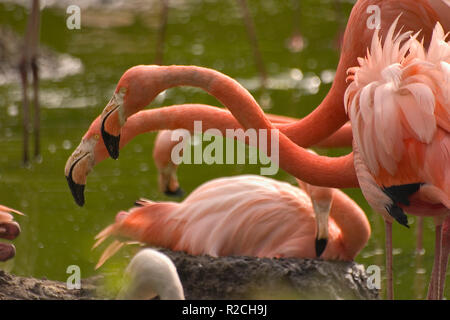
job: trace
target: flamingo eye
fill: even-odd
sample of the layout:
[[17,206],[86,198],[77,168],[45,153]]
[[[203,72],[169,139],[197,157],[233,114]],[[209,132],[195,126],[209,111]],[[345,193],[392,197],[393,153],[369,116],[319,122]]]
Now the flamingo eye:
[[100,137],[99,134],[95,134],[94,137],[95,140],[99,140]]

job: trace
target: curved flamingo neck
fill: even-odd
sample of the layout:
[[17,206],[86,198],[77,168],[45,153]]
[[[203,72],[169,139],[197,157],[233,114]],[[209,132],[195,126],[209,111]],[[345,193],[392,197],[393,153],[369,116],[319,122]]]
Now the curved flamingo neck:
[[365,214],[353,200],[346,196],[340,190],[335,190],[333,196],[333,200],[330,212],[330,216],[341,230],[341,238],[344,249],[349,258],[353,259],[365,246],[370,236],[371,231],[370,226]]
[[[144,133],[159,130],[155,128],[172,129],[183,129],[188,130],[192,135],[194,132],[194,121],[202,121],[202,128],[203,132],[211,128],[218,129],[224,136],[227,129],[242,129],[242,127],[231,114],[227,110],[207,105],[197,104],[184,104],[184,105],[165,107],[154,110],[148,110],[142,111],[129,117],[122,130],[122,137],[120,141],[120,150],[136,136]],[[155,141],[155,151],[158,145],[158,155],[155,159],[155,163],[159,161],[159,166],[167,165],[172,147],[179,143],[179,140],[171,141],[169,138],[172,132],[162,131]],[[352,134],[350,125],[346,125],[333,135],[316,145],[320,147],[334,147],[351,146]],[[277,115],[267,114],[268,119],[283,132],[284,129],[283,124],[294,121],[295,119]],[[109,157],[105,147],[98,153],[96,163],[97,163]],[[100,122],[96,120],[98,123],[92,127],[90,135],[99,133]],[[158,122],[154,119],[160,119],[159,112],[163,116],[171,116],[164,121]],[[164,141],[160,140],[163,133]]]
[[[147,104],[161,91],[177,86],[189,86],[200,87],[215,97],[227,107],[244,129],[266,129],[269,138],[275,128],[267,118],[253,97],[237,82],[231,78],[215,70],[192,66],[138,66],[131,69],[124,74],[124,82],[134,80],[134,85],[141,87],[139,92],[148,92],[145,99],[137,103],[136,97],[132,97],[132,90],[128,95],[128,99],[136,103],[124,102],[124,113],[127,117],[143,108]],[[308,183],[321,186],[334,187],[357,187],[358,183],[353,165],[352,155],[336,158],[332,158],[317,156],[298,146],[282,133],[278,131],[279,155],[279,166],[296,177]],[[174,120],[174,116],[179,114],[173,114],[159,119],[164,123]],[[197,120],[186,112],[180,117],[184,121],[190,120]],[[271,145],[267,142],[267,150],[271,150]],[[168,129],[160,127],[156,130]]]
[[343,93],[345,89],[338,89],[339,86],[336,81],[336,79],[327,95],[317,108],[300,121],[284,125],[283,133],[298,145],[304,147],[308,147],[316,144],[323,140],[327,137],[332,134],[348,121],[348,118],[345,112],[343,100]]

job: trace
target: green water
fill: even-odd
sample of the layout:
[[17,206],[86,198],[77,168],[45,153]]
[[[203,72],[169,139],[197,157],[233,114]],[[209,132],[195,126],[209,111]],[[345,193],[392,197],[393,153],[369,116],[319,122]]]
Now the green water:
[[[94,235],[111,222],[118,211],[129,208],[137,198],[142,197],[157,200],[169,200],[157,191],[156,170],[150,157],[155,133],[137,137],[121,153],[120,161],[107,160],[99,164],[89,176],[86,191],[86,205],[82,208],[76,207],[64,178],[65,161],[79,142],[90,123],[102,110],[108,101],[119,78],[126,69],[137,64],[151,64],[154,60],[158,15],[158,6],[151,10],[104,12],[98,9],[82,10],[82,30],[67,30],[65,9],[47,8],[42,12],[41,43],[56,51],[69,54],[80,59],[84,66],[84,72],[58,81],[45,80],[41,83],[42,125],[42,160],[26,168],[21,165],[22,149],[19,87],[17,83],[0,86],[0,203],[13,207],[26,213],[26,217],[16,217],[22,228],[22,235],[14,241],[17,249],[17,258],[0,266],[17,274],[63,280],[67,279],[66,268],[73,264],[80,266],[83,278],[97,274],[93,267],[100,255],[100,250],[91,250]],[[271,103],[270,112],[297,117],[305,116],[323,99],[330,87],[324,71],[334,71],[338,61],[338,52],[334,45],[339,27],[339,15],[345,20],[351,9],[351,3],[342,3],[340,13],[336,11],[334,1],[317,0],[301,1],[301,19],[298,25],[307,44],[302,52],[294,53],[287,49],[286,42],[292,35],[295,27],[292,8],[294,1],[248,1],[254,19],[264,62],[270,79],[287,79],[293,68],[301,69],[304,78],[312,79],[317,87],[307,89],[272,87],[268,91]],[[181,6],[170,7],[164,55],[164,64],[193,64],[217,69],[247,84],[258,81],[258,74],[238,6],[235,1],[187,1]],[[432,266],[434,237],[432,221],[426,219],[424,237],[425,256],[415,256],[415,219],[410,217],[411,230],[394,224],[394,246],[395,294],[398,299],[422,298],[426,292],[426,287]],[[183,189],[188,193],[204,182],[216,177],[259,172],[259,167],[254,165],[239,166],[227,165],[196,165],[179,169],[179,176]],[[367,212],[372,228],[372,236],[367,246],[355,260],[367,266],[374,264],[384,268],[384,230],[382,219],[370,209],[359,190],[345,190]],[[199,90],[171,89],[161,105],[167,105],[191,102],[220,105],[214,98]],[[22,34],[24,30],[26,13],[21,6],[0,3],[0,24],[5,24]],[[101,272],[114,272],[114,268],[123,268],[133,251],[129,249],[121,251]],[[323,154],[334,155],[348,153],[348,149],[319,151]],[[116,26],[100,27],[101,20],[120,21]],[[276,179],[292,181],[286,173],[279,171]],[[251,91],[259,101],[261,90]]]

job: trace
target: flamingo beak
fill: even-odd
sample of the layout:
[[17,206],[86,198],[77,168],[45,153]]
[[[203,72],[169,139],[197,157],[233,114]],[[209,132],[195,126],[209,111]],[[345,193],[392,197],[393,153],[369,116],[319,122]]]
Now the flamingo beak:
[[182,197],[184,195],[184,191],[180,187],[173,191],[168,188],[164,191],[164,194],[170,197]]
[[[75,201],[79,206],[83,206],[85,202],[84,192],[87,176],[94,164],[94,154],[93,150],[94,144],[92,144],[90,140],[82,140],[82,141],[69,158],[66,163],[65,170],[65,176],[66,178],[73,197]],[[98,141],[93,139],[92,141]]]
[[15,246],[13,244],[5,243],[0,243],[0,261],[6,261],[14,257],[16,252]]
[[316,220],[317,233],[316,237],[315,244],[316,257],[320,257],[322,255],[326,248],[328,240],[328,222],[331,205],[330,201],[317,201],[312,198],[312,202]]
[[123,114],[123,107],[122,109],[124,92],[123,90],[115,94],[104,109],[101,116],[101,134],[106,148],[111,158],[118,159],[119,155],[120,131],[126,120],[125,116]]
[[79,184],[74,181],[72,173],[73,173],[73,168],[75,167],[76,163],[74,163],[70,170],[70,172],[68,176],[66,176],[67,181],[73,197],[76,204],[80,206],[81,207],[85,204],[85,200],[84,194],[85,184]]
[[328,240],[326,239],[317,239],[316,237],[315,244],[316,257],[320,257],[325,250],[327,245]]
[[106,148],[110,157],[116,160],[119,156],[119,152],[120,134],[118,135],[113,135],[107,132],[106,128],[105,127],[105,123],[108,119],[108,117],[115,111],[110,111],[112,112],[107,113],[105,117],[102,119],[101,130],[101,134]]
[[165,167],[158,169],[159,173],[158,180],[159,188],[161,192],[170,197],[182,197],[184,194],[184,192],[179,185],[176,173],[177,167],[173,165],[169,165]]

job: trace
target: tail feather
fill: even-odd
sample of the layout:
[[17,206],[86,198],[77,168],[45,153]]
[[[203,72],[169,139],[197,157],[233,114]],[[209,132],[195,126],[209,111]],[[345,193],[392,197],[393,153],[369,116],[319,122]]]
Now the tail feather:
[[19,215],[26,215],[21,212],[17,210],[1,205],[0,206],[0,212],[11,213],[15,213]]
[[154,202],[150,200],[143,198],[139,198],[141,199],[138,199],[135,203],[136,206],[141,207],[149,205],[154,204]]
[[125,243],[118,240],[114,240],[105,250],[99,260],[95,268],[96,269],[100,268],[104,263],[125,245]]
[[93,246],[92,249],[94,249],[100,245],[102,243],[110,236],[114,234],[115,226],[115,224],[113,224],[108,226],[95,236],[96,241],[97,240]]
[[138,242],[171,249],[175,248],[181,236],[181,230],[182,226],[177,219],[172,219],[172,214],[173,210],[178,204],[169,202],[161,203],[156,203],[145,199],[141,199],[136,202],[143,206],[133,208],[127,212],[122,211],[118,213],[115,223],[108,226],[95,236],[96,241],[92,249],[97,247],[110,237],[116,238],[106,249],[102,255],[96,267],[100,267],[103,263],[113,255],[125,244]]

